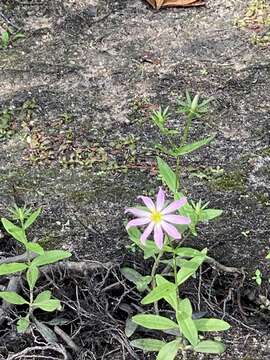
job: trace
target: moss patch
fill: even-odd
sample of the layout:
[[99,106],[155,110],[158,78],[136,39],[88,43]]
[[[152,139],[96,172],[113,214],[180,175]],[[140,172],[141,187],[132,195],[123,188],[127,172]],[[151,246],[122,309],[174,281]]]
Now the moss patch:
[[213,187],[218,190],[229,191],[242,191],[245,189],[246,177],[244,172],[240,170],[241,171],[234,171],[226,173],[222,176],[212,180],[210,182]]
[[258,203],[259,202],[261,205],[266,206],[270,206],[270,198],[268,193],[264,192],[258,192],[254,194],[255,197]]

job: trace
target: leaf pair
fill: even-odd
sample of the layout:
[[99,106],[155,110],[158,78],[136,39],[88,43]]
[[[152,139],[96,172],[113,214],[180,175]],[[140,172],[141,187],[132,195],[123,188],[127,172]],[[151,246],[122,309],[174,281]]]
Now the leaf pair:
[[131,282],[135,284],[138,290],[138,291],[142,292],[146,290],[148,288],[148,284],[151,282],[152,278],[151,276],[144,276],[139,273],[139,272],[132,268],[127,267],[123,267],[120,271],[121,271],[122,275]]
[[[57,299],[52,299],[51,296],[51,291],[43,291],[42,293],[38,294],[34,301],[32,305],[34,309],[39,308],[45,311],[50,312],[55,311],[56,309],[60,310],[61,308],[60,301]],[[9,303],[16,305],[20,305],[29,304],[29,302],[20,295],[15,292],[11,291],[4,291],[0,292],[0,298],[1,298]]]
[[[25,263],[18,263],[14,262],[14,263],[1,264],[0,267],[0,276],[3,275],[13,274],[19,272],[23,271],[29,268],[34,266],[37,267],[54,263],[65,259],[71,256],[71,253],[67,251],[61,250],[51,250],[47,251],[43,251],[42,255],[40,255],[33,259],[30,265]],[[38,244],[33,243],[29,243],[29,244],[38,245]]]

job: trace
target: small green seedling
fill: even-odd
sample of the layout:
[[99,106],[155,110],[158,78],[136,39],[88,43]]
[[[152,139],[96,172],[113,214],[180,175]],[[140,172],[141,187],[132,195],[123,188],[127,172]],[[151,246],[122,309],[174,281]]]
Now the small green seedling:
[[1,112],[0,113],[0,138],[3,138],[12,134],[12,124],[13,112],[9,109],[5,109]]
[[255,274],[255,275],[251,278],[255,280],[258,286],[260,286],[262,283],[262,274],[260,270],[258,269],[256,269]]
[[23,33],[19,32],[14,33],[9,29],[4,31],[3,31],[1,35],[1,40],[0,44],[2,49],[6,49],[11,45],[17,41],[21,39],[25,38],[25,36]]
[[[29,241],[27,235],[28,228],[37,220],[41,212],[41,208],[34,211],[26,207],[21,208],[16,205],[10,209],[12,222],[6,218],[2,218],[1,221],[4,228],[21,246],[25,248],[26,261],[20,262],[4,263],[0,265],[0,275],[5,276],[17,274],[25,278],[28,286],[28,296],[23,296],[16,292],[12,291],[0,291],[0,298],[9,303],[15,305],[25,305],[28,309],[26,315],[17,321],[17,331],[21,333],[26,332],[30,326],[35,326],[44,336],[44,328],[46,325],[38,321],[35,316],[35,310],[40,309],[47,312],[51,312],[61,309],[61,305],[59,300],[53,297],[51,291],[47,290],[38,293],[37,284],[40,274],[40,268],[45,265],[51,264],[67,258],[71,256],[71,252],[60,250],[44,250],[42,246],[36,242]],[[52,330],[48,329],[47,334],[51,334]]]

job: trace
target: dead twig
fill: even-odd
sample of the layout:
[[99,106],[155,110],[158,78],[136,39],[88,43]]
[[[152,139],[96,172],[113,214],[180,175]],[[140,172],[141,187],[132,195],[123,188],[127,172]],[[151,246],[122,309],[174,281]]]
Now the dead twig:
[[70,337],[70,336],[65,333],[62,329],[57,326],[54,326],[54,332],[60,336],[64,341],[74,352],[79,353],[80,351],[80,349]]
[[20,30],[20,28],[12,22],[0,11],[0,17],[9,25],[18,31]]
[[220,263],[214,259],[210,257],[208,257],[203,261],[205,262],[212,266],[214,268],[218,270],[220,270],[224,272],[230,273],[234,273],[243,274],[244,272],[242,268],[241,269],[239,268],[226,266]]

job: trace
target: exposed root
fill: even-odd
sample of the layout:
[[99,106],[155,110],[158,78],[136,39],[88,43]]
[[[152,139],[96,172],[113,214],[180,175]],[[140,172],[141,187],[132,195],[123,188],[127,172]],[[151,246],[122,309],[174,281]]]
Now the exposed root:
[[41,346],[29,347],[18,353],[11,355],[8,356],[7,360],[20,360],[33,359],[37,360],[41,359],[52,360],[69,360],[66,351],[63,346],[59,345],[50,345],[46,346]]

